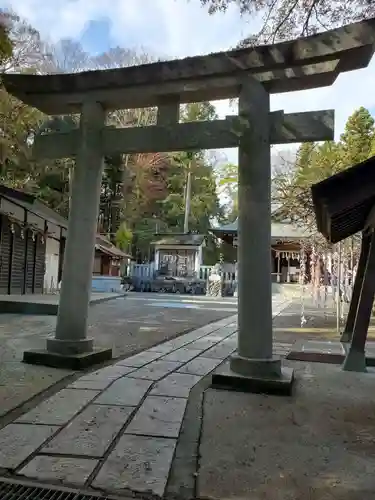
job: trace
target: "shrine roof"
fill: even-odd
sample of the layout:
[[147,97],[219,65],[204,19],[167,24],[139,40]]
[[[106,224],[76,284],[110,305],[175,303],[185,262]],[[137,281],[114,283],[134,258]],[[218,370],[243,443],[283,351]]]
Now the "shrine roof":
[[[276,222],[271,222],[271,238],[273,241],[280,240],[286,240],[291,241],[304,239],[310,236],[308,232],[304,229],[288,223]],[[210,229],[210,232],[214,233],[218,237],[225,240],[237,236],[238,226],[238,218],[234,222]]]
[[375,155],[367,160],[334,175],[312,186],[311,189],[318,231],[331,243],[336,243],[365,229],[370,213],[375,205]]
[[164,99],[169,97],[177,98],[181,103],[232,98],[238,96],[240,84],[245,75],[252,75],[265,85],[269,93],[280,93],[308,89],[331,85],[340,73],[367,67],[374,52],[375,32],[375,19],[370,19],[307,37],[280,43],[226,51],[211,54],[113,69],[89,71],[71,74],[32,75],[26,74],[7,74],[2,77],[7,91],[25,102],[49,114],[64,114],[78,111],[83,100],[88,98],[102,103],[108,109],[132,108],[147,106],[157,106]]
[[[0,183],[0,198],[3,198],[33,214],[49,223],[59,227],[63,229],[63,235],[65,238],[68,226],[68,220],[42,202],[35,196],[29,193],[11,188],[10,188]],[[98,234],[96,237],[96,246],[105,253],[117,257],[125,257],[130,258],[131,256],[123,252],[112,244],[106,237]],[[24,219],[21,220],[15,213],[5,213],[21,223],[24,223]]]
[[215,233],[220,231],[221,232],[230,234],[233,233],[237,234],[238,228],[238,217],[236,220],[230,223],[219,226],[215,228],[211,228],[211,231]]
[[101,252],[110,256],[116,259],[125,259],[123,258],[131,259],[132,257],[131,255],[124,252],[111,243],[107,238],[102,236],[103,235],[97,235],[96,238],[95,248]]
[[289,223],[273,222],[271,225],[271,240],[299,240],[308,238],[310,235],[308,231],[304,228],[298,227]]
[[[43,203],[35,196],[29,193],[11,188],[4,185],[0,184],[0,197],[4,198],[13,203],[21,207],[27,211],[37,216],[50,223],[67,230],[68,221],[58,213]],[[23,223],[23,220],[19,221]]]
[[161,238],[152,242],[153,245],[160,246],[166,246],[170,247],[175,246],[199,246],[203,244],[204,240],[204,235],[194,234],[189,233],[187,234],[171,234],[165,235]]

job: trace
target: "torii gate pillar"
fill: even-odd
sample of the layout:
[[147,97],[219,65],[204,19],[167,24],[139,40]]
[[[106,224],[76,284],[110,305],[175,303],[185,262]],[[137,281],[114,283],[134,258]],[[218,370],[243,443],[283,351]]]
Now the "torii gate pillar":
[[91,294],[92,273],[94,257],[97,221],[100,199],[100,192],[104,161],[102,149],[102,132],[105,125],[105,113],[102,106],[94,101],[87,101],[82,104],[80,122],[80,138],[73,178],[72,195],[68,227],[68,235],[65,249],[61,292],[60,296],[55,337],[47,340],[47,351],[25,351],[24,356],[24,361],[57,367],[79,369],[110,359],[112,355],[112,349],[93,349],[93,339],[87,337],[87,322],[88,310]]
[[272,353],[273,338],[272,323],[272,289],[270,251],[271,245],[271,169],[270,152],[271,142],[270,97],[262,84],[250,77],[243,81],[239,97],[239,114],[241,122],[245,122],[245,128],[239,140],[238,155],[238,194],[239,210],[238,243],[238,351],[230,360],[230,370],[226,373],[218,373],[213,376],[213,387],[229,387],[255,392],[280,393],[290,394],[293,380],[293,369],[281,367],[281,360],[273,358]]

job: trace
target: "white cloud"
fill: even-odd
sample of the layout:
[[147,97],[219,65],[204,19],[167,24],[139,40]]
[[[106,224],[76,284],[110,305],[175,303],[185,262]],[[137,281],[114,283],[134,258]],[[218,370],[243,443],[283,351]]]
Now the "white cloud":
[[[48,2],[41,0],[1,0],[0,7],[11,7],[22,17],[27,19],[44,36],[54,40],[66,37],[78,38],[90,20],[108,18],[111,22],[111,35],[117,44],[126,46],[128,42],[128,32],[136,30],[139,45],[148,46],[151,50],[164,53],[174,57],[180,57],[219,50],[223,50],[237,43],[240,38],[248,33],[248,21],[240,18],[236,8],[230,8],[226,14],[211,16],[200,5],[199,0],[130,0],[113,0],[106,2],[99,0],[55,0]],[[155,40],[156,31],[160,40],[156,46],[150,46]]]
[[[10,6],[31,23],[43,36],[55,41],[66,36],[79,39],[89,21],[105,18],[111,20],[111,37],[114,43],[129,48],[129,43],[148,48],[156,53],[173,57],[180,57],[222,50],[235,45],[237,41],[254,30],[254,22],[250,23],[240,17],[236,8],[231,8],[227,13],[209,16],[205,9],[201,8],[199,0],[113,0],[105,2],[101,0],[54,0],[50,2],[43,0],[20,0],[0,1],[0,7]],[[373,90],[375,81],[375,58],[367,69],[341,75],[332,87],[272,96],[271,101],[272,109],[282,109],[286,112],[292,112],[334,108],[336,113],[336,137],[342,132],[347,117],[357,108],[362,105],[368,108],[375,108],[375,94]],[[227,102],[221,102],[216,104],[220,116],[234,113]],[[231,152],[230,158],[235,161],[235,152]]]

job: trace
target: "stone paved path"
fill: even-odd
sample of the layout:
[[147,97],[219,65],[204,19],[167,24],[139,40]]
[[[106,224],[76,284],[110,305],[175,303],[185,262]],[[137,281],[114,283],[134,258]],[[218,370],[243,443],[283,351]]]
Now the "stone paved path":
[[[88,317],[89,335],[93,337],[97,347],[112,347],[114,358],[128,356],[140,350],[149,348],[158,343],[190,330],[235,313],[237,305],[235,299],[227,298],[219,300],[196,296],[181,296],[162,294],[142,294],[138,293],[90,307]],[[43,316],[12,314],[0,314],[0,418],[15,408],[44,391],[74,372],[39,366],[27,365],[21,362],[24,350],[33,349],[43,349],[47,338],[55,330],[56,316]]]
[[[0,468],[27,478],[73,486],[83,486],[107,491],[122,492],[145,492],[160,496],[164,494],[190,391],[200,380],[211,372],[236,349],[237,316],[230,316],[153,347],[99,370],[85,375],[0,430]],[[274,301],[273,315],[277,314],[289,304],[280,298]],[[284,354],[288,346],[281,344],[275,344],[276,353]]]

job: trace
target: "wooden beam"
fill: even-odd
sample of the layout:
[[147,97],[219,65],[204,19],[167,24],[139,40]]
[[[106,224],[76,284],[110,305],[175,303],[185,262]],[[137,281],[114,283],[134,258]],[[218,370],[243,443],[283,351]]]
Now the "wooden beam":
[[[103,131],[103,155],[108,155],[121,153],[128,154],[209,149],[230,148],[238,146],[240,136],[248,125],[241,117],[232,116],[225,119],[206,122],[192,122],[166,126],[156,126],[125,128],[112,128],[106,127]],[[279,111],[272,113],[270,136],[271,143],[276,144],[330,140],[334,139],[334,110],[289,114],[281,115]],[[48,159],[74,157],[78,151],[80,138],[79,130],[66,133],[58,133],[36,136],[34,144],[34,157]]]

